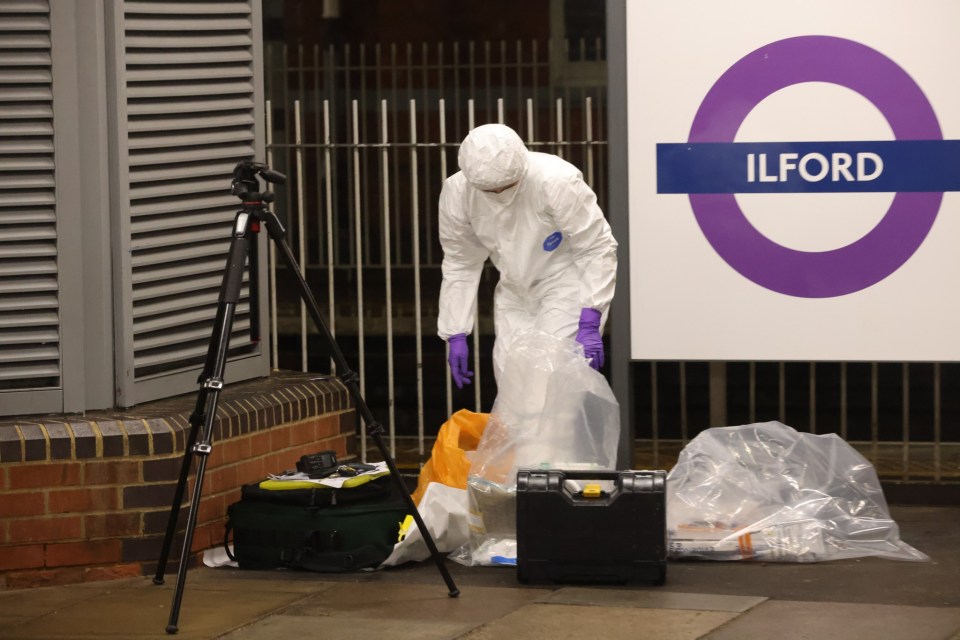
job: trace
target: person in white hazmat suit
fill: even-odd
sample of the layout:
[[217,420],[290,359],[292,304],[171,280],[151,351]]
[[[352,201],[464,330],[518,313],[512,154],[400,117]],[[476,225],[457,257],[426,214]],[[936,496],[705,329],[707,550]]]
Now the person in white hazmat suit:
[[439,199],[439,234],[443,250],[442,277],[437,334],[449,344],[449,366],[458,389],[471,382],[472,372],[468,370],[469,350],[466,337],[473,329],[479,280],[486,257],[490,257],[500,276],[494,297],[495,342],[493,356],[495,376],[499,379],[514,333],[529,328],[578,340],[595,370],[603,366],[604,356],[601,334],[615,289],[617,244],[592,191],[576,167],[555,155],[528,151],[517,132],[502,124],[486,124],[471,130],[460,146],[458,160],[460,171],[445,180]]

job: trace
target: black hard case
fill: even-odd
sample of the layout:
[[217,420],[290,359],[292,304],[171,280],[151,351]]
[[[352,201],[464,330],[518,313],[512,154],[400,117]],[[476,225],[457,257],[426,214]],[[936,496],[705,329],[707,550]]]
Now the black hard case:
[[[518,580],[527,583],[614,583],[645,582],[662,585],[666,576],[666,550],[665,497],[666,475],[664,471],[611,471],[607,472],[521,469],[517,477],[517,560]],[[581,481],[615,481],[612,490],[595,499],[572,493],[565,485],[567,479]]]

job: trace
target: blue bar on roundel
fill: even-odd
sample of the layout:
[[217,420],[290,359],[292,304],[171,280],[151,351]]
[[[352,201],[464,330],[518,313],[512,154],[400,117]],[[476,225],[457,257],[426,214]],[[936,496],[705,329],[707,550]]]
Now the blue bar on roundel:
[[910,141],[793,142],[749,143],[657,143],[657,193],[676,194],[845,192],[929,192],[960,191],[960,140]]

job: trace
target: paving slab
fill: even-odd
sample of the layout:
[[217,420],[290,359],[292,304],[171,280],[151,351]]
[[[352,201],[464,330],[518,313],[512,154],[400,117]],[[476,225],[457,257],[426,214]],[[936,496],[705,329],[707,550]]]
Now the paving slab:
[[462,637],[463,633],[468,630],[463,623],[436,621],[415,621],[391,619],[363,619],[346,617],[296,616],[279,615],[270,617],[262,621],[222,636],[222,640],[275,640],[287,638],[334,638],[338,640],[451,640]]
[[55,588],[0,591],[0,613],[6,621],[0,618],[0,630],[6,622],[25,620],[44,615],[73,604],[95,598],[99,593],[109,590],[102,587],[98,590]]
[[502,640],[508,638],[522,638],[526,640],[584,640],[591,637],[606,640],[636,640],[640,638],[655,638],[659,640],[694,640],[740,615],[732,612],[654,609],[640,608],[542,604],[532,604],[463,635],[463,640]]
[[746,638],[776,638],[780,640],[810,640],[828,638],[841,638],[847,640],[948,640],[960,634],[960,608],[902,606],[874,604],[822,603],[784,601],[767,601],[706,636],[705,640],[742,640]]
[[287,608],[280,614],[248,626],[225,636],[231,640],[271,640],[282,637],[301,637],[305,634],[316,634],[341,640],[376,638],[438,640],[457,638],[477,627],[510,613],[534,601],[542,595],[542,590],[521,588],[463,587],[458,598],[452,598],[432,585],[371,583],[367,584],[341,583],[319,595],[311,596]]
[[473,626],[504,615],[534,601],[542,595],[542,591],[522,588],[462,587],[459,597],[451,598],[445,592],[426,585],[350,584],[340,584],[318,596],[312,596],[285,610],[284,614],[290,616],[306,616],[345,617],[361,619],[374,618],[404,620],[442,620],[446,622],[461,622]]
[[567,587],[542,597],[537,601],[546,604],[556,604],[673,609],[742,613],[765,601],[764,597],[685,593],[678,593],[666,591],[641,591],[605,588],[589,588]]
[[[165,632],[173,591],[172,583],[156,587],[145,578],[124,588],[37,589],[34,594],[26,593],[27,601],[32,596],[51,596],[60,602],[42,613],[34,607],[33,614],[19,618],[0,628],[0,636],[6,640],[29,639],[60,640],[72,639],[147,638],[171,638]],[[308,591],[303,584],[286,585],[279,581],[249,584],[249,588],[209,584],[191,584],[188,580],[179,616],[180,631],[176,637],[186,639],[213,638],[256,620],[298,601],[318,588],[326,588],[331,585],[312,585]]]

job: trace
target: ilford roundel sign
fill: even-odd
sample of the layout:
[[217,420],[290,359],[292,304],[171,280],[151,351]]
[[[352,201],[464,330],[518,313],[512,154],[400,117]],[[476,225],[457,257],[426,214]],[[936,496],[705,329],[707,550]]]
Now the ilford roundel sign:
[[[945,190],[960,190],[960,141],[945,141],[934,110],[919,86],[900,66],[878,51],[851,40],[827,36],[801,36],[773,42],[746,55],[727,70],[710,89],[695,115],[687,143],[657,144],[657,193],[687,193],[698,225],[714,250],[738,273],[764,288],[790,296],[817,298],[842,296],[873,286],[900,268],[920,247],[935,221]],[[761,101],[780,89],[806,82],[825,82],[847,87],[864,97],[885,117],[893,132],[895,140],[869,141],[734,143],[735,136],[747,116]],[[736,201],[734,193],[862,192],[896,192],[883,219],[866,234],[846,246],[826,251],[803,251],[785,247],[764,236],[749,222]]]

